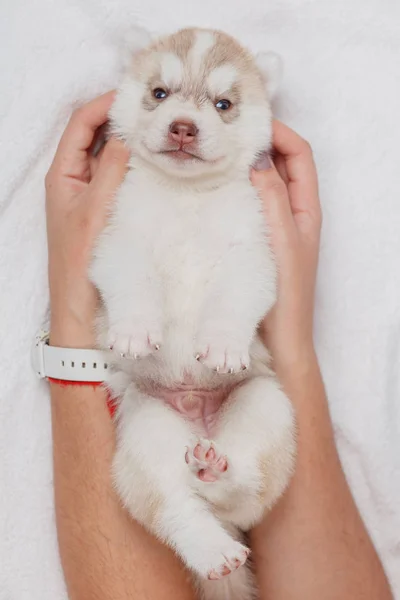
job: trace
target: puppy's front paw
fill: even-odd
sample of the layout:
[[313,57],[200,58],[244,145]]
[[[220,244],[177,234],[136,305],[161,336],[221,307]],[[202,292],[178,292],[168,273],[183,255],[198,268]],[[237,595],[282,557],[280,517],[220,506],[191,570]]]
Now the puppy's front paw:
[[147,327],[139,322],[133,325],[131,324],[126,328],[122,326],[110,328],[107,337],[107,344],[109,348],[122,357],[137,359],[145,357],[161,348],[162,342],[162,338],[161,331],[155,327]]
[[191,470],[200,480],[208,483],[216,481],[220,478],[222,474],[226,472],[228,468],[228,464],[227,457],[221,453],[215,443],[209,440],[201,439],[192,447],[187,449],[185,456],[185,460]]
[[221,373],[233,374],[248,369],[250,360],[248,346],[233,342],[224,340],[223,333],[219,338],[217,332],[211,337],[202,339],[198,341],[197,350],[195,357],[198,361],[216,372]]

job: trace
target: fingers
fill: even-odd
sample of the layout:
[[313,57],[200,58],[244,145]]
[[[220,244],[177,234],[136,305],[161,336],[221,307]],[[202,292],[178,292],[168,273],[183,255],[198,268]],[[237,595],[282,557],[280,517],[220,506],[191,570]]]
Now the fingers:
[[99,156],[100,153],[104,147],[107,141],[110,137],[110,124],[108,120],[103,124],[95,131],[91,145],[89,149],[91,156],[95,158]]
[[276,154],[273,158],[274,165],[278,172],[281,177],[287,186],[288,186],[289,182],[289,178],[287,172],[285,159],[282,155],[278,154]]
[[97,171],[104,148],[106,143],[111,136],[110,131],[110,124],[108,120],[104,124],[97,129],[94,135],[92,143],[87,152],[90,168],[91,178],[93,178]]
[[320,212],[317,175],[311,148],[307,141],[302,138],[292,130],[276,119],[273,123],[273,145],[278,154],[283,157],[288,180],[288,184],[291,207],[294,214],[301,212],[307,212],[311,211],[315,213]]
[[294,233],[294,224],[289,199],[287,187],[275,166],[269,158],[269,164],[265,163],[262,170],[257,170],[253,169],[251,173],[251,180],[253,184],[257,189],[263,204],[271,234],[273,239],[278,238],[287,238]]
[[91,145],[97,129],[107,121],[108,113],[114,99],[114,92],[108,92],[83,106],[74,112],[68,124],[60,141],[52,167],[52,169],[59,170],[61,174],[81,179],[86,179],[87,163],[87,150]]
[[87,150],[93,141],[94,134],[99,127],[105,123],[115,95],[113,90],[97,98],[78,109],[74,112],[60,141],[59,148],[62,152],[73,150]]
[[129,151],[123,143],[115,138],[111,138],[106,144],[99,160],[99,164],[94,177],[90,185],[93,187],[95,198],[107,204],[114,195],[124,178],[127,171],[129,158]]

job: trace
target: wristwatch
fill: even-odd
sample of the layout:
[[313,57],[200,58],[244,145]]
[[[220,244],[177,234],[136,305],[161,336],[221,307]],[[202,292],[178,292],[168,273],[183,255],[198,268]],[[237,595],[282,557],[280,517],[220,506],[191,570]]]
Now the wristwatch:
[[56,347],[49,345],[49,331],[41,330],[36,335],[32,346],[31,359],[33,369],[40,378],[49,378],[67,381],[88,382],[101,382],[109,380],[109,369],[108,362],[111,354],[100,350],[90,349],[76,349]]

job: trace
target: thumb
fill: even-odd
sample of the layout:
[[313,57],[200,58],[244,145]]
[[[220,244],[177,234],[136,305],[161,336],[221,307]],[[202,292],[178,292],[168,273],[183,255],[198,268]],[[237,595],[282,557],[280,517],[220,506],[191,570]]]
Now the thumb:
[[269,156],[264,155],[255,165],[251,172],[250,177],[252,183],[257,190],[265,212],[273,243],[274,239],[285,238],[293,233],[294,223],[290,205],[288,190],[286,184],[279,173]]
[[95,197],[100,198],[107,202],[111,199],[122,182],[128,169],[129,151],[123,142],[113,137],[106,143],[103,151],[94,177],[91,183],[95,191]]

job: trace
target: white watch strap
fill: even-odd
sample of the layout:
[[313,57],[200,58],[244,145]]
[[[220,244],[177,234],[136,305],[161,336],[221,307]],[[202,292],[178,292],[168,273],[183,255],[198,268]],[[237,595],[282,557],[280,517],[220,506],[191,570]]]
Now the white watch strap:
[[35,338],[34,344],[32,350],[32,364],[35,371],[39,377],[43,378],[48,377],[67,381],[94,382],[103,382],[109,379],[109,365],[110,354],[99,350],[87,349],[74,349],[49,346],[49,332],[41,331]]

